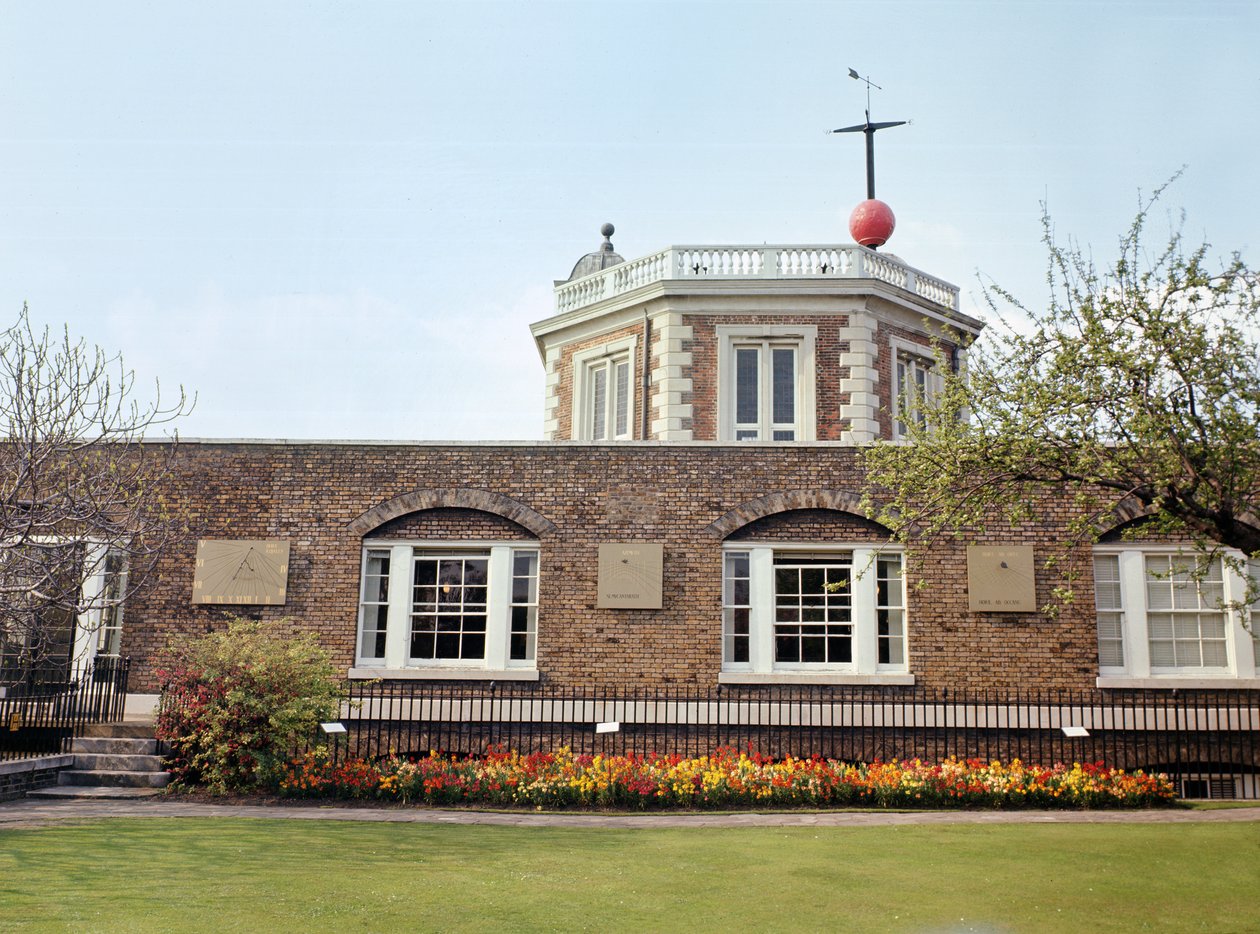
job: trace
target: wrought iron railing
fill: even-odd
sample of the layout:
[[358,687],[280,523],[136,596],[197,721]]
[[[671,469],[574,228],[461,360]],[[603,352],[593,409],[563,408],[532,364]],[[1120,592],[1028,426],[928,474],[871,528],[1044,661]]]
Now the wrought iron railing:
[[352,685],[342,714],[347,733],[335,741],[336,756],[425,755],[431,750],[473,756],[497,747],[528,753],[568,747],[580,752],[611,754],[702,754],[726,746],[770,756],[821,756],[848,761],[973,758],[1044,764],[1101,761],[1112,767],[1166,772],[1186,797],[1260,797],[1260,691],[1014,692],[852,688],[811,689],[768,687],[684,691],[556,689],[517,685],[483,687],[449,684],[383,682]]
[[31,671],[5,685],[0,700],[0,761],[61,753],[68,750],[70,742],[89,724],[118,721],[123,719],[130,667],[130,658],[99,657],[90,665],[53,672]]

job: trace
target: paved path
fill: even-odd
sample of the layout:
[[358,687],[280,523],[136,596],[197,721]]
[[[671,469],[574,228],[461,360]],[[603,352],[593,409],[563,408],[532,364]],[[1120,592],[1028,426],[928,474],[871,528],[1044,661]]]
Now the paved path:
[[586,828],[743,827],[847,827],[962,824],[1023,824],[1260,822],[1260,806],[1209,810],[1059,811],[784,812],[620,814],[508,812],[419,808],[363,808],[332,806],[293,806],[196,803],[161,797],[131,801],[119,800],[21,799],[0,803],[0,830],[46,826],[57,822],[106,817],[216,817]]

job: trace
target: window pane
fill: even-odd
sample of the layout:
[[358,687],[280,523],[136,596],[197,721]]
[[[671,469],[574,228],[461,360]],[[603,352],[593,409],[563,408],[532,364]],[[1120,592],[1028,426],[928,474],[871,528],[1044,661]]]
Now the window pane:
[[903,603],[903,591],[901,577],[901,556],[886,556],[878,559],[877,590],[877,601],[880,606],[901,607]]
[[411,658],[426,660],[477,660],[485,657],[487,581],[489,558],[483,554],[455,555],[427,555],[418,552],[414,559],[415,568],[411,620]]
[[1123,621],[1119,561],[1118,555],[1095,555],[1094,560],[1094,576],[1098,654],[1100,667],[1120,668],[1124,666]]
[[1227,654],[1224,640],[1218,641],[1204,641],[1202,645],[1203,655],[1203,663],[1205,667],[1223,667],[1227,665]]
[[879,635],[879,656],[878,660],[880,664],[899,665],[904,664],[903,610],[895,609],[882,609],[878,611]]
[[776,662],[792,663],[800,661],[800,653],[799,640],[794,637],[778,633],[775,638]]
[[592,440],[607,440],[607,408],[607,367],[601,366],[592,371]]
[[852,660],[852,607],[851,566],[847,556],[835,555],[830,556],[775,554],[775,630],[776,662],[815,664],[849,664]]
[[904,589],[902,577],[902,560],[900,555],[882,555],[877,560],[876,612],[877,626],[877,661],[879,665],[905,666],[905,642]]
[[1119,559],[1117,555],[1096,555],[1094,559],[1095,598],[1096,608],[1101,611],[1113,611],[1122,609],[1120,592]]
[[629,397],[629,376],[630,370],[628,362],[623,361],[616,364],[615,368],[616,382],[615,407],[615,436],[622,439],[628,435]]
[[487,582],[488,576],[488,559],[483,558],[465,560],[465,582],[470,585],[483,585]]
[[1203,574],[1196,574],[1191,559],[1172,555],[1146,555],[1145,560],[1147,600],[1147,624],[1152,668],[1222,668],[1228,665],[1225,636],[1226,622],[1223,600],[1222,563],[1216,559],[1203,568]]
[[529,640],[528,636],[522,633],[513,632],[510,636],[509,649],[509,655],[512,660],[524,660],[530,658],[529,649]]
[[773,370],[773,422],[778,425],[794,423],[795,419],[795,350],[791,348],[774,348],[772,352]]
[[749,621],[750,583],[749,579],[750,561],[748,552],[729,552],[724,555],[723,612],[723,662],[742,664],[750,662]]
[[461,658],[472,659],[485,657],[485,631],[478,632],[465,632],[461,641]]
[[1149,633],[1152,639],[1172,639],[1173,635],[1173,621],[1171,616],[1167,614],[1148,614],[1148,627]]
[[100,624],[97,636],[97,654],[101,656],[116,656],[120,654],[123,619],[123,598],[125,597],[126,557],[120,550],[109,550],[104,560],[101,598],[102,602]]
[[527,603],[531,602],[532,596],[531,589],[532,579],[528,577],[514,577],[512,584],[512,600],[513,604]]
[[513,552],[512,564],[513,574],[509,630],[509,660],[531,662],[535,657],[537,621],[538,553],[534,551],[519,550]]
[[365,557],[363,579],[361,583],[359,657],[365,660],[380,661],[384,659],[386,635],[389,611],[388,598],[390,563],[390,554],[389,550],[368,550]]
[[[1251,635],[1255,665],[1260,671],[1260,600],[1253,600],[1248,612],[1247,621]],[[1247,565],[1247,571],[1251,584],[1249,584],[1249,595],[1255,597],[1260,596],[1260,561],[1249,561]]]
[[896,433],[899,437],[908,434],[906,420],[911,419],[921,427],[924,421],[920,404],[927,394],[929,362],[919,357],[908,354],[904,354],[898,357],[896,367],[894,414],[896,422]]
[[736,349],[736,422],[743,425],[759,423],[759,349],[754,347],[745,347]]

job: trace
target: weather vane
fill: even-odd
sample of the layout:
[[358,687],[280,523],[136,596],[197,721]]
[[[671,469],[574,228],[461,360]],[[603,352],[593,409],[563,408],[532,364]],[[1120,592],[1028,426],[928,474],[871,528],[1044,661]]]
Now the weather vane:
[[867,197],[869,201],[875,199],[874,146],[874,133],[879,130],[907,124],[909,121],[900,121],[872,123],[870,117],[870,89],[883,90],[880,86],[873,83],[868,76],[864,77],[851,67],[848,72],[850,78],[866,82],[867,90],[866,120],[864,124],[827,131],[832,134],[837,133],[864,132],[866,140],[866,165]]

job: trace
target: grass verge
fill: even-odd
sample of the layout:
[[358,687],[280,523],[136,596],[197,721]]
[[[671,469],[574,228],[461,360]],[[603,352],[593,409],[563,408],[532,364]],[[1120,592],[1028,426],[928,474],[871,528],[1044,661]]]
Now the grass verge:
[[0,831],[0,931],[342,931],[756,930],[949,931],[1260,931],[1254,900],[1260,843],[1253,824],[1101,825],[957,825],[934,827],[665,829],[610,830],[233,819],[101,819],[76,825]]

